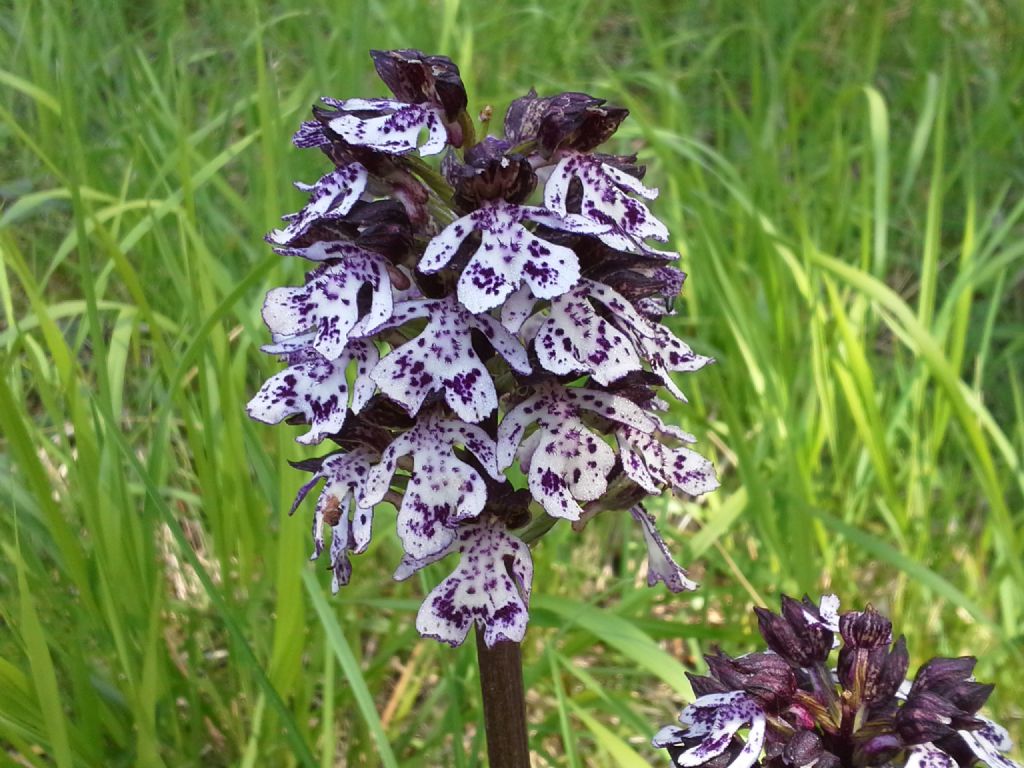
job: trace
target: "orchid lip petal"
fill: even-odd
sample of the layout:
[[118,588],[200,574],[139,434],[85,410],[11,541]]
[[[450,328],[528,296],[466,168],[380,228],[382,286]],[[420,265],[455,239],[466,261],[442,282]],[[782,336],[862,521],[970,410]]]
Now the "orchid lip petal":
[[310,431],[296,440],[303,444],[315,444],[342,429],[350,403],[349,388],[346,371],[354,363],[356,367],[356,376],[352,387],[351,406],[353,411],[358,412],[373,393],[373,383],[367,375],[378,359],[375,345],[368,341],[352,341],[335,360],[327,360],[309,347],[290,348],[285,342],[266,348],[271,351],[284,350],[291,363],[289,367],[269,378],[247,405],[247,410],[250,417],[261,422],[275,424],[294,414],[303,414],[310,425]]
[[413,415],[417,413],[430,392],[443,389],[446,401],[459,417],[470,422],[480,422],[497,408],[497,395],[492,377],[474,349],[471,332],[475,329],[483,333],[493,347],[515,370],[525,374],[531,370],[525,349],[497,320],[487,315],[472,315],[451,298],[439,300],[426,299],[403,302],[397,306],[390,319],[382,328],[397,326],[417,317],[428,317],[427,325],[419,336],[395,349],[378,363],[371,376],[383,392]]
[[623,425],[617,432],[617,441],[624,472],[635,482],[651,494],[660,494],[663,485],[691,496],[698,496],[716,489],[719,484],[713,465],[701,455],[685,447],[672,448],[657,438],[658,434],[676,436],[657,417],[650,415],[659,423],[659,428],[654,434]]
[[431,414],[422,416],[411,429],[395,438],[382,454],[380,462],[370,470],[361,504],[371,506],[384,499],[401,456],[411,455],[413,467],[399,510],[397,524],[398,534],[405,550],[412,558],[421,559],[434,554],[448,546],[456,537],[455,526],[459,521],[475,517],[483,511],[487,498],[486,484],[474,468],[458,459],[452,450],[456,444],[464,445],[478,460],[487,472],[496,479],[502,478],[496,464],[493,441],[481,427],[456,420],[444,419]]
[[285,228],[272,231],[266,238],[274,245],[287,245],[305,233],[315,221],[340,218],[346,215],[365,190],[369,175],[367,169],[357,162],[339,167],[322,177],[313,185],[295,184],[299,189],[312,193],[306,206],[299,213],[284,217],[289,223]]
[[458,282],[458,296],[461,303],[472,313],[483,313],[501,305],[524,283],[536,298],[552,298],[565,292],[576,283],[580,275],[578,258],[571,249],[542,240],[523,226],[522,220],[546,216],[544,210],[499,201],[489,203],[450,224],[429,243],[419,264],[419,270],[428,273],[436,272],[448,264],[462,242],[473,231],[481,232],[481,243],[463,270]]
[[635,507],[630,510],[631,515],[641,526],[648,553],[648,585],[653,586],[661,581],[673,593],[696,590],[698,584],[689,579],[685,570],[675,562],[664,540],[658,531],[653,516],[641,507]]
[[997,723],[986,718],[980,717],[984,725],[978,730],[960,730],[959,734],[966,744],[980,761],[991,768],[1021,768],[1020,764],[1003,754],[1013,747],[1007,730]]
[[456,646],[462,643],[474,623],[483,629],[485,642],[489,647],[501,641],[520,642],[524,636],[528,619],[528,604],[533,573],[532,559],[527,545],[500,526],[485,523],[460,527],[457,537],[445,553],[457,551],[463,555],[454,571],[430,592],[418,611],[416,625],[420,635]]
[[347,584],[351,571],[349,553],[361,554],[368,547],[372,533],[373,509],[360,506],[364,490],[364,484],[372,459],[371,453],[366,448],[327,457],[313,477],[300,491],[293,507],[293,511],[313,486],[322,480],[326,481],[317,501],[312,526],[314,550],[310,560],[317,560],[324,550],[324,527],[330,527],[332,534],[330,553],[332,576],[332,593]]
[[[351,99],[342,101],[325,99],[324,101],[339,110],[338,114],[328,121],[328,127],[352,145],[365,147],[390,154],[402,154],[416,150],[423,156],[433,155],[443,151],[447,143],[447,132],[444,126],[442,110],[435,106],[424,104],[410,104],[384,99]],[[371,117],[358,117],[350,112],[362,112],[377,113]],[[427,134],[427,140],[419,145],[419,137],[424,130]]]
[[392,290],[385,260],[381,257],[366,253],[360,256],[351,255],[339,263],[321,267],[309,274],[306,284],[302,286],[274,288],[267,295],[263,308],[263,319],[272,332],[286,336],[292,336],[315,331],[312,347],[328,360],[336,359],[345,347],[350,333],[359,319],[358,294],[364,285],[370,285],[372,293],[370,309],[363,322],[372,331],[390,318],[393,308]]
[[679,718],[681,724],[688,727],[684,730],[672,726],[664,728],[657,734],[655,746],[663,748],[699,740],[696,744],[688,748],[675,757],[676,765],[689,767],[700,766],[725,752],[740,729],[749,725],[749,731],[744,745],[729,764],[727,768],[749,768],[757,762],[765,743],[767,719],[765,713],[757,701],[741,690],[703,695],[685,708]]
[[563,216],[567,214],[568,191],[570,179],[578,179],[582,187],[581,214],[585,219],[611,226],[611,230],[598,236],[605,242],[614,247],[628,246],[622,250],[644,250],[643,240],[667,241],[669,234],[667,227],[655,217],[642,202],[625,193],[629,192],[650,200],[657,196],[657,190],[646,187],[637,179],[592,155],[568,151],[552,171],[545,186],[545,206],[553,212]]
[[[594,390],[571,389],[548,384],[540,386],[537,392],[507,411],[498,428],[497,459],[500,468],[510,466],[518,450],[520,466],[527,475],[530,493],[551,517],[579,520],[583,510],[579,503],[597,499],[607,491],[607,477],[614,464],[614,454],[611,448],[583,423],[580,412],[588,410],[620,423],[629,423],[640,429],[654,429],[654,424],[640,408],[624,398]],[[524,440],[527,428],[535,421],[538,430]]]

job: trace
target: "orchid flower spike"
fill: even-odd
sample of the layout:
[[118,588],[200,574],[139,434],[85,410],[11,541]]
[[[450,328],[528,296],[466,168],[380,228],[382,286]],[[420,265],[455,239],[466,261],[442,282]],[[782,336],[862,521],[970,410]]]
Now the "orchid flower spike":
[[323,456],[295,463],[313,475],[300,491],[293,510],[319,486],[313,516],[313,559],[327,551],[335,591],[350,582],[353,556],[368,550],[377,506],[388,502],[398,509],[396,532],[404,552],[394,576],[400,580],[445,557],[459,557],[453,571],[427,595],[415,622],[422,635],[457,646],[476,624],[488,644],[523,639],[534,567],[523,529],[537,513],[577,524],[602,511],[629,512],[648,551],[648,581],[679,592],[697,587],[673,557],[642,500],[669,489],[693,497],[718,487],[712,463],[693,450],[694,437],[667,422],[658,388],[684,399],[676,375],[696,371],[713,361],[695,352],[664,325],[686,276],[670,264],[678,255],[651,244],[666,242],[670,233],[648,208],[658,191],[646,185],[636,157],[597,153],[629,113],[586,94],[571,92],[542,98],[532,91],[509,105],[503,135],[477,141],[459,68],[448,58],[406,49],[370,53],[390,96],[323,100],[293,136],[296,147],[320,150],[330,165],[314,183],[296,185],[309,201],[266,237],[277,253],[309,264],[302,284],[273,288],[261,308],[273,341],[262,349],[284,363],[247,405],[253,420],[304,425],[300,444],[332,446]]

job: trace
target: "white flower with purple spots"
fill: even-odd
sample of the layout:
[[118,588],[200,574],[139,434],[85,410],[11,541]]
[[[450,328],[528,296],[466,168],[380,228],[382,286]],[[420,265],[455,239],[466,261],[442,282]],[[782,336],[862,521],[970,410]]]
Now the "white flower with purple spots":
[[341,263],[320,267],[309,274],[304,286],[274,288],[268,293],[263,306],[263,319],[272,333],[287,337],[313,332],[312,347],[326,359],[333,360],[339,356],[348,341],[350,332],[360,318],[358,295],[365,285],[371,288],[371,303],[363,322],[363,333],[370,333],[391,317],[393,306],[392,288],[385,258],[363,251],[345,258]]
[[575,285],[580,275],[578,258],[572,249],[543,240],[524,227],[521,222],[531,220],[571,232],[603,231],[603,226],[590,224],[578,216],[559,217],[539,208],[497,201],[485,205],[453,222],[432,239],[419,263],[420,271],[430,274],[444,268],[452,259],[463,242],[474,231],[480,231],[481,243],[460,275],[457,288],[459,301],[472,312],[485,312],[499,306],[525,282],[535,298],[552,298],[565,292]]
[[[549,384],[541,386],[535,394],[518,404],[505,415],[498,428],[498,467],[509,467],[516,456],[528,479],[528,486],[532,496],[551,517],[579,520],[583,510],[579,503],[597,500],[607,491],[607,477],[615,461],[614,451],[582,421],[582,411],[589,411],[614,422],[630,425],[639,430],[654,428],[654,424],[639,406],[624,398],[604,392],[584,389],[569,389]],[[527,427],[535,422],[537,429],[524,439]]]
[[749,768],[757,762],[765,742],[766,716],[760,705],[753,698],[742,691],[734,691],[726,693],[715,693],[702,696],[684,709],[678,721],[687,728],[669,726],[663,728],[653,737],[652,744],[658,748],[667,748],[697,742],[679,753],[674,759],[674,765],[681,767],[700,766],[725,752],[742,727],[750,727],[745,743],[726,768]]
[[698,370],[713,362],[713,358],[707,357],[694,353],[691,348],[662,325],[651,323],[644,325],[629,323],[619,323],[620,327],[632,340],[638,353],[646,360],[652,371],[660,377],[665,387],[679,400],[686,402],[686,397],[670,376],[668,372],[690,372]]
[[498,524],[481,523],[460,527],[457,536],[446,549],[427,559],[404,558],[395,576],[401,580],[428,564],[456,551],[461,554],[460,562],[453,572],[431,591],[418,611],[416,625],[421,635],[455,646],[462,644],[474,623],[482,629],[488,647],[503,641],[520,642],[524,636],[528,620],[528,604],[533,574],[533,566],[528,546]]
[[958,768],[958,762],[945,752],[930,743],[926,743],[912,746],[908,751],[904,768]]
[[267,237],[268,241],[276,245],[286,245],[305,233],[315,221],[342,218],[347,214],[366,188],[368,177],[367,169],[357,162],[339,167],[322,177],[312,186],[295,181],[295,185],[299,190],[311,193],[308,204],[299,212],[282,217],[288,224],[285,228],[272,231]]
[[654,516],[638,505],[629,510],[633,518],[640,524],[648,554],[648,571],[647,578],[648,586],[654,586],[659,582],[664,583],[669,590],[675,593],[697,589],[697,583],[689,579],[686,571],[673,558],[663,538],[657,529]]
[[292,514],[315,485],[322,481],[326,481],[317,501],[312,528],[314,548],[310,560],[317,560],[323,552],[325,543],[324,526],[331,528],[330,560],[332,573],[332,591],[336,592],[348,583],[351,572],[349,553],[358,554],[365,551],[371,540],[373,509],[358,506],[373,457],[369,450],[361,448],[345,453],[332,455],[326,458],[311,480],[301,488],[291,508]]
[[[378,352],[372,341],[352,340],[335,360],[327,360],[311,347],[303,344],[312,341],[312,334],[299,338],[298,344],[290,341],[263,347],[266,352],[283,355],[289,362],[289,367],[270,378],[246,406],[250,418],[269,424],[275,424],[294,414],[302,414],[311,428],[307,433],[297,438],[297,442],[308,445],[317,443],[342,429],[349,408],[357,414],[373,394],[374,384],[368,374],[378,361]],[[355,364],[355,377],[350,394],[346,370]]]
[[[327,121],[327,127],[350,144],[390,154],[402,154],[416,150],[423,156],[438,154],[445,149],[448,137],[442,109],[428,104],[410,104],[387,99],[357,99],[340,100],[324,98],[323,102],[338,110],[338,114]],[[421,145],[420,138],[425,131],[426,139]]]
[[525,349],[497,320],[486,314],[475,315],[467,311],[452,298],[408,301],[398,305],[385,327],[396,327],[416,318],[428,317],[428,324],[416,338],[403,344],[381,360],[370,375],[383,392],[413,415],[417,413],[428,395],[434,390],[443,390],[446,401],[459,417],[469,422],[480,422],[496,409],[498,403],[494,380],[472,346],[472,330],[479,331],[512,368],[521,373],[529,373],[531,369]]
[[713,464],[701,455],[684,447],[669,447],[659,437],[690,443],[696,442],[695,438],[684,431],[666,426],[658,419],[659,429],[655,432],[642,431],[624,424],[617,432],[616,437],[623,469],[627,476],[652,495],[660,493],[663,488],[670,488],[694,497],[716,489],[719,485]]
[[663,242],[668,241],[669,233],[667,227],[651,213],[645,204],[626,193],[631,193],[652,201],[658,196],[658,190],[644,186],[639,179],[613,166],[598,156],[575,152],[567,152],[552,171],[545,185],[544,194],[545,206],[559,215],[566,215],[570,182],[575,178],[579,180],[582,189],[581,214],[585,217],[604,224],[612,224],[638,240],[653,239]]
[[601,157],[577,152],[568,152],[561,158],[548,178],[544,190],[545,206],[556,214],[566,216],[570,184],[573,179],[578,179],[582,190],[580,216],[607,227],[597,236],[606,244],[619,250],[642,253],[665,258],[676,258],[678,254],[651,248],[644,241],[650,238],[664,243],[670,237],[667,227],[651,213],[645,204],[630,195],[630,193],[649,200],[657,198],[658,190],[644,186],[637,178],[611,165]]
[[642,370],[641,361],[630,339],[596,311],[590,300],[595,299],[605,305],[611,313],[635,311],[628,302],[610,288],[582,278],[575,287],[552,301],[547,316],[537,329],[534,342],[539,361],[544,368],[556,374],[588,373],[599,383],[606,385],[633,371]]
[[412,428],[395,438],[382,453],[380,462],[370,470],[360,505],[370,507],[384,500],[402,457],[412,455],[412,464],[398,513],[397,530],[405,551],[414,558],[421,559],[440,552],[454,540],[458,523],[475,517],[481,513],[487,500],[486,482],[471,465],[458,458],[454,451],[456,445],[462,445],[495,480],[504,479],[496,466],[494,444],[483,428],[456,420],[444,419],[432,414],[422,416]]
[[1005,754],[1012,750],[1013,744],[1006,729],[994,721],[978,716],[984,725],[979,729],[971,731],[962,730],[958,733],[980,762],[992,768],[1021,768],[1020,764],[1010,759]]

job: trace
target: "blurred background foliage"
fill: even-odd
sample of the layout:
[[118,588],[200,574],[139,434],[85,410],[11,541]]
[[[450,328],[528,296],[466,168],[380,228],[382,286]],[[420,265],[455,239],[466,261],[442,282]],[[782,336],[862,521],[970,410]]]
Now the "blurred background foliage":
[[384,513],[371,552],[356,559],[352,586],[331,599],[325,570],[308,564],[308,511],[284,515],[302,476],[285,464],[306,454],[289,432],[248,423],[242,406],[277,363],[257,351],[266,338],[258,312],[267,287],[300,280],[302,265],[272,255],[260,237],[304,199],[288,183],[320,176],[325,160],[290,147],[289,136],[318,96],[382,95],[366,49],[410,46],[451,56],[461,65],[473,105],[503,107],[526,90],[586,90],[632,109],[615,149],[640,152],[689,274],[673,328],[718,364],[681,381],[692,401],[674,414],[716,461],[724,487],[700,502],[665,498],[654,508],[677,553],[703,587],[681,599],[645,585],[640,534],[623,515],[604,515],[577,535],[561,524],[537,546],[533,620],[524,649],[537,766],[664,765],[647,740],[691,695],[682,670],[701,669],[700,653],[716,643],[734,654],[757,648],[750,608],[789,593],[836,591],[850,608],[872,602],[907,635],[914,666],[934,654],[979,656],[978,677],[999,684],[989,708],[1020,742],[1024,564],[1021,542],[1024,427],[1024,102],[1024,5],[1014,0],[615,1],[145,2],[9,0],[0,16],[0,543],[0,758],[25,766],[477,766],[484,763],[473,647],[452,650],[418,638],[412,625],[419,601],[446,566],[401,586],[388,578],[400,554]]

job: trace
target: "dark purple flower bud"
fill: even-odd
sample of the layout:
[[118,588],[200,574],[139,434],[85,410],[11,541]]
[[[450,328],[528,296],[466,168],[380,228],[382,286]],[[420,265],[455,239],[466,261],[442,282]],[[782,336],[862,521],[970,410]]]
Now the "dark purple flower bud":
[[970,656],[955,658],[940,658],[932,659],[920,668],[911,690],[911,697],[920,692],[929,691],[940,695],[962,710],[971,713],[976,713],[985,702],[991,693],[993,686],[975,682],[970,678],[977,660]]
[[872,682],[871,687],[865,691],[865,699],[872,702],[889,700],[894,696],[905,679],[909,663],[909,657],[904,636],[900,636],[887,655],[876,678]]
[[592,97],[584,93],[568,92],[549,97],[539,97],[532,88],[527,95],[512,102],[505,116],[505,136],[513,145],[536,139],[541,147],[549,154],[559,148],[569,148],[584,152],[595,148],[610,138],[628,114],[628,110],[616,107],[605,107],[605,100]]
[[[909,660],[904,639],[900,638],[890,651],[886,645],[874,645],[870,635],[873,630],[867,629],[859,635],[859,642],[863,642],[868,647],[861,647],[849,641],[840,651],[837,671],[840,680],[847,689],[854,692],[858,700],[872,704],[889,699],[894,695],[904,680]],[[854,614],[845,614],[843,619]]]
[[803,603],[783,595],[781,616],[762,608],[755,608],[761,633],[771,649],[788,660],[802,666],[807,666],[826,660],[831,650],[834,633],[823,624],[816,607],[808,601]]
[[507,141],[489,136],[465,152],[465,163],[460,163],[452,152],[447,155],[442,164],[442,172],[455,190],[455,203],[464,209],[477,209],[482,201],[502,199],[514,203],[525,201],[536,185],[537,177],[529,161],[519,154],[505,155],[512,145]]
[[860,612],[852,611],[845,614],[840,618],[839,627],[841,636],[846,644],[855,648],[869,650],[888,646],[892,641],[892,624],[887,618],[868,606],[865,611]]
[[730,690],[719,681],[709,676],[697,675],[686,671],[686,675],[691,685],[695,697],[699,698],[714,693],[725,693]]
[[418,104],[426,102],[442,107],[448,121],[454,121],[467,105],[467,95],[457,66],[447,56],[427,55],[413,48],[387,51],[371,50],[370,54],[379,76],[398,99],[406,103]]
[[758,652],[735,658],[731,658],[723,654],[705,656],[712,676],[722,682],[728,690],[742,690],[754,697],[767,709],[774,710],[786,704],[796,689],[796,678],[790,665],[777,654]]
[[907,744],[921,744],[954,735],[956,731],[976,729],[982,727],[984,723],[958,707],[942,696],[930,691],[912,692],[906,703],[895,716],[895,726],[900,735]]
[[826,754],[820,738],[817,734],[809,730],[798,730],[785,744],[781,751],[781,755],[785,763],[796,768],[803,768],[807,766],[817,766],[820,759]]
[[914,681],[913,690],[933,690],[942,692],[959,683],[967,680],[971,677],[977,660],[971,656],[953,658],[938,657],[930,660],[920,667]]

